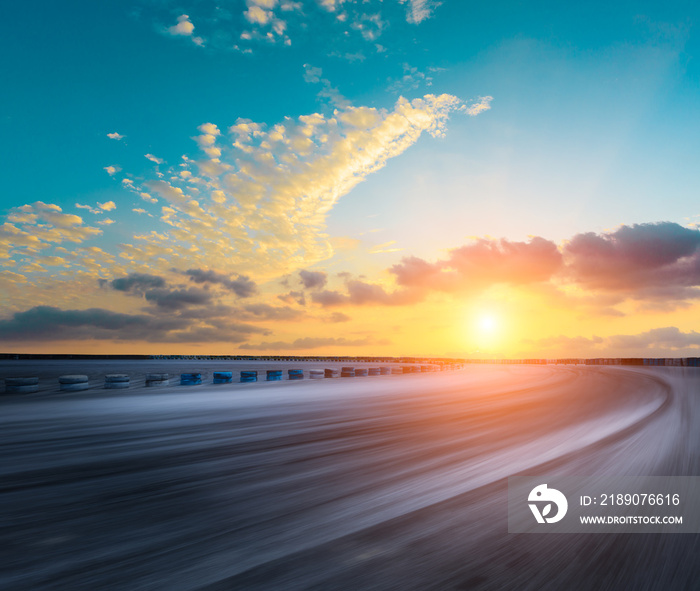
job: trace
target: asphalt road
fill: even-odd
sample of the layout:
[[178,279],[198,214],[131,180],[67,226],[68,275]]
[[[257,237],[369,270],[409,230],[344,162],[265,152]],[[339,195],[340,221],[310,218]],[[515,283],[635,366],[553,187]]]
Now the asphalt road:
[[[45,385],[38,394],[0,398],[0,546],[3,554],[0,589],[104,590],[245,590],[674,589],[700,589],[700,536],[647,534],[528,535],[507,534],[507,476],[520,473],[700,475],[700,370],[689,368],[634,369],[581,367],[469,366],[464,371],[317,381],[172,387],[158,391],[137,386],[127,391],[94,390],[64,395]],[[207,370],[207,362],[113,365],[106,363],[77,367],[39,362],[19,368],[0,364],[0,375],[43,375],[47,384],[63,373],[88,373],[97,385],[103,373]]]

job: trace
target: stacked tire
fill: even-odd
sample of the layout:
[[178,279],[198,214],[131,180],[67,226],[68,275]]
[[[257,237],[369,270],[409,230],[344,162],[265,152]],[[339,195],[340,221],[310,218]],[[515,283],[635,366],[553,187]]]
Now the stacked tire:
[[326,376],[324,370],[310,370],[309,373],[309,378],[312,379],[322,379]]
[[83,391],[89,389],[88,376],[86,375],[79,375],[65,375],[59,377],[59,390],[65,392],[70,392]]
[[253,382],[257,382],[257,371],[240,371],[240,382],[243,383]]
[[288,379],[291,380],[300,380],[304,378],[304,375],[303,370],[299,369],[291,369],[289,370],[288,371]]
[[390,367],[381,367],[380,370],[380,375],[391,375],[392,371],[392,368]]
[[369,375],[369,371],[368,368],[356,368],[355,371],[355,376],[358,377],[365,377]]
[[232,383],[233,376],[232,372],[220,371],[214,371],[213,374],[213,384],[227,384]]
[[355,368],[353,367],[342,367],[340,377],[355,377]]
[[369,376],[377,376],[381,375],[381,369],[377,367],[378,368],[369,368],[368,373]]
[[130,377],[126,374],[106,374],[105,377],[104,389],[125,389],[129,388],[130,384]]
[[267,370],[267,381],[281,381],[283,373],[282,370]]
[[146,375],[146,381],[145,383],[146,387],[164,387],[169,385],[169,374],[165,373],[151,373]]
[[198,385],[202,384],[202,377],[201,373],[185,373],[181,374],[180,381],[180,385],[185,386],[194,385]]
[[340,372],[336,369],[325,369],[324,372],[324,377],[327,378],[335,378],[339,377]]
[[9,377],[5,379],[5,394],[17,394],[34,393],[38,391],[39,377]]

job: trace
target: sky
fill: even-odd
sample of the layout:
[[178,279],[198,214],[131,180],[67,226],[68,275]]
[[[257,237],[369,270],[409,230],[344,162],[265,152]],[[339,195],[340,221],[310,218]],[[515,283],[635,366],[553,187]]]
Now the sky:
[[699,9],[692,2],[495,2],[477,4],[454,0],[179,0],[19,2],[4,7],[0,109],[0,352],[188,354],[409,355],[480,358],[645,357],[700,356],[700,166],[700,66]]

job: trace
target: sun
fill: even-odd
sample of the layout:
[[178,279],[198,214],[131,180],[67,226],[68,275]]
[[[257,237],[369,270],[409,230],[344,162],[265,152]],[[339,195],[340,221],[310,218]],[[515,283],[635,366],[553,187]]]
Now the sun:
[[477,322],[480,332],[485,335],[492,335],[497,331],[498,327],[498,320],[494,315],[490,314],[484,314],[479,317]]

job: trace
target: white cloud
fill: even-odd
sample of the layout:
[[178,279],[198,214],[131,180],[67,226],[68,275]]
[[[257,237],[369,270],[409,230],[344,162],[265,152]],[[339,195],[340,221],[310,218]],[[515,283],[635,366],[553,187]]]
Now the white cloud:
[[308,64],[304,64],[304,78],[306,82],[319,84],[323,87],[318,93],[319,97],[328,99],[330,103],[339,108],[346,108],[350,106],[350,102],[334,87],[328,79],[322,78],[322,69]]
[[194,25],[189,19],[189,15],[180,15],[177,20],[177,24],[173,26],[168,28],[168,32],[173,35],[191,36],[194,30]]
[[442,4],[434,0],[399,0],[400,3],[404,4],[408,4],[407,17],[407,21],[410,23],[418,24],[431,17],[434,10]]
[[124,138],[125,136],[121,134],[115,132],[113,133],[108,133],[107,136],[108,137],[111,139],[120,140]]
[[[411,101],[401,98],[391,110],[348,106],[327,117],[317,113],[284,120],[270,127],[248,120],[240,120],[228,130],[234,141],[224,141],[218,126],[210,122],[199,126],[200,135],[193,138],[203,152],[203,159],[185,159],[186,168],[199,180],[196,193],[189,178],[182,178],[180,165],[167,176],[168,180],[154,178],[141,182],[137,190],[157,195],[168,203],[161,211],[161,221],[170,227],[167,233],[153,233],[138,238],[138,245],[126,245],[124,256],[148,260],[150,255],[171,267],[191,266],[229,268],[265,276],[298,266],[307,266],[331,256],[333,249],[324,231],[326,216],[338,200],[369,175],[383,167],[388,159],[400,154],[417,141],[424,131],[436,136],[443,134],[450,112],[460,108],[463,103],[451,95],[429,96]],[[320,75],[319,70],[311,70],[309,76]]]
[[471,116],[475,116],[485,111],[490,110],[490,104],[494,97],[488,96],[480,97],[478,101],[472,103],[472,104],[464,106],[464,110],[467,114]]
[[257,5],[253,4],[244,13],[244,15],[249,22],[253,24],[265,25],[272,19],[273,13],[270,11],[263,9]]
[[149,160],[159,165],[164,163],[164,160],[155,156],[151,154],[145,154],[145,157]]
[[98,203],[98,206],[104,211],[111,211],[115,209],[116,209],[116,204],[112,201],[108,201],[104,203]]
[[110,225],[114,223],[115,223],[115,221],[111,219],[107,218],[104,219],[97,222],[100,225]]
[[121,167],[114,165],[109,165],[111,166],[104,167],[104,170],[111,176],[115,175],[117,172],[121,171]]

